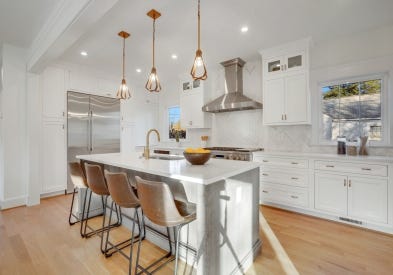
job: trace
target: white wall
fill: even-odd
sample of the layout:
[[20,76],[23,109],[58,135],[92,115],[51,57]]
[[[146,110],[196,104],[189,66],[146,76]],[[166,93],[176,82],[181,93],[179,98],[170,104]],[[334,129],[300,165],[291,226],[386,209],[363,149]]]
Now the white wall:
[[[329,77],[333,80],[340,76],[346,77],[369,70],[384,71],[393,71],[393,46],[393,26],[388,26],[363,33],[355,34],[350,37],[343,37],[330,40],[328,36],[325,41],[315,44],[311,49],[310,58],[311,62],[310,83],[313,105],[315,105],[315,98],[319,96],[319,91],[316,84],[324,78]],[[234,146],[263,147],[268,150],[280,151],[329,152],[336,153],[335,146],[318,146],[313,143],[311,125],[295,126],[262,126],[262,110],[254,110],[252,111],[244,111],[214,114],[213,123],[211,145],[221,146]],[[244,85],[244,93],[253,99],[262,102],[262,86],[261,59],[247,61],[243,71]],[[224,76],[224,69],[220,68],[215,70],[209,70],[210,89],[212,98],[223,94]],[[178,98],[175,92],[163,99],[160,95],[160,106],[161,100],[165,102],[161,108],[178,102]],[[370,154],[392,154],[393,150],[385,148],[370,148]],[[316,109],[312,105],[312,117],[317,117]],[[389,88],[389,96],[393,96],[392,84]],[[163,115],[165,111],[160,109],[160,124]],[[393,83],[393,73],[389,84]]]
[[3,57],[4,79],[2,95],[2,122],[1,141],[2,147],[1,156],[2,172],[0,176],[2,177],[0,189],[2,189],[2,196],[1,207],[5,208],[14,206],[24,204],[26,200],[27,188],[27,168],[28,164],[26,156],[27,143],[26,126],[26,71],[25,67],[26,61],[26,50],[5,44],[4,43],[2,53]]

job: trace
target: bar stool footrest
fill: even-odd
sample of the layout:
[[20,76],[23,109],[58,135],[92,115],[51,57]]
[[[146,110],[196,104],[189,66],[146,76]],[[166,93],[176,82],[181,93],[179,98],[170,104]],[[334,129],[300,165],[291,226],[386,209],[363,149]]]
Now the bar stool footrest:
[[[167,264],[175,260],[175,256],[170,252],[168,252],[168,253],[151,264],[147,267],[146,268],[140,265],[137,265],[137,269],[141,269],[142,270],[141,272],[137,272],[137,275],[142,274],[149,274],[149,275],[153,274],[159,270]],[[157,266],[156,268],[151,271],[148,270],[152,268],[156,266]],[[161,261],[165,259],[167,259],[167,260],[160,264]]]

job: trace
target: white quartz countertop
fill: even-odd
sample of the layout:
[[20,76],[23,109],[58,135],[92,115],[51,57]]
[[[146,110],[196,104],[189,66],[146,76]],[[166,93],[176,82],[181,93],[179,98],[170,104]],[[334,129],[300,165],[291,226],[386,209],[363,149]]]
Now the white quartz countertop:
[[367,156],[359,155],[355,156],[345,155],[332,154],[322,153],[313,153],[291,152],[283,152],[265,151],[257,152],[253,153],[254,157],[259,156],[266,156],[289,157],[297,158],[318,159],[327,159],[340,161],[361,162],[376,162],[393,163],[393,157],[387,156],[381,156],[365,155]]
[[125,154],[117,153],[103,154],[81,155],[77,156],[78,159],[105,164],[122,168],[158,175],[171,178],[205,185],[213,183],[226,178],[234,176],[253,169],[259,167],[260,164],[252,162],[215,159],[211,159],[204,165],[191,165],[185,159],[179,160],[171,160],[149,159],[147,160],[141,157],[141,153],[134,152]]

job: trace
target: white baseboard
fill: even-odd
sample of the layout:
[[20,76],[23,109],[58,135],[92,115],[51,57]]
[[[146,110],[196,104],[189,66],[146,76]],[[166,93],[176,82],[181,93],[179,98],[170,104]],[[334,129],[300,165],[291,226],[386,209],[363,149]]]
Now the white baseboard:
[[26,205],[26,202],[27,196],[23,195],[25,196],[22,196],[6,199],[0,202],[0,209],[3,210],[20,206],[22,206]]
[[64,195],[65,194],[65,190],[63,188],[62,190],[50,192],[44,193],[40,195],[40,198],[46,198],[60,195]]
[[272,206],[273,207],[279,208],[293,212],[299,213],[307,215],[340,223],[352,226],[366,229],[371,230],[378,231],[390,234],[393,234],[393,226],[389,224],[384,225],[380,224],[375,224],[368,222],[364,222],[360,225],[361,224],[357,224],[340,220],[339,216],[333,215],[312,210],[305,209],[294,207],[284,205],[277,203],[269,202],[263,201],[265,202],[260,202],[260,205]]

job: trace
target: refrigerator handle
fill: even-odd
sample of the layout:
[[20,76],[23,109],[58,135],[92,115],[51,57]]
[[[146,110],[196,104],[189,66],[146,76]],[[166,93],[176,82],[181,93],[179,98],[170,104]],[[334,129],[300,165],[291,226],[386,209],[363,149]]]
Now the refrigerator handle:
[[93,150],[93,136],[92,138],[93,132],[93,112],[91,109],[90,114],[90,152],[94,151]]
[[86,143],[87,151],[90,152],[90,120],[91,122],[90,115],[90,110],[87,115],[88,119],[87,120],[87,128]]

